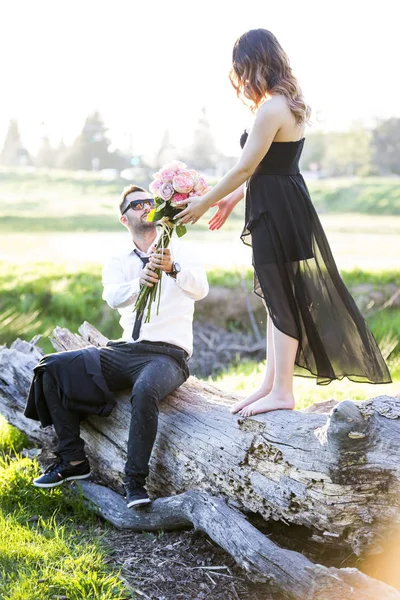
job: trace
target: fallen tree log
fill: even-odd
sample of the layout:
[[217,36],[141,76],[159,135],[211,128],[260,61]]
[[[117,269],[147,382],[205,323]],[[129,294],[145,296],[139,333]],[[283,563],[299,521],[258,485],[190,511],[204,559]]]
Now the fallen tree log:
[[[329,414],[282,411],[245,419],[231,415],[227,409],[234,398],[193,378],[164,401],[160,415],[159,433],[151,464],[150,490],[160,495],[174,495],[194,489],[227,498],[230,506],[249,514],[260,514],[266,525],[272,521],[305,528],[311,541],[340,553],[352,551],[358,554],[368,551],[379,552],[381,543],[399,522],[399,456],[400,452],[399,403],[397,398],[381,397],[358,405],[343,401]],[[121,393],[114,413],[107,419],[93,418],[82,424],[82,433],[87,443],[92,462],[97,468],[103,481],[115,489],[120,489],[120,476],[124,465],[130,409],[128,394]],[[37,424],[24,418],[22,412],[32,370],[38,359],[37,351],[22,343],[0,351],[0,410],[10,422],[28,433],[32,438],[44,443],[46,434]],[[89,325],[83,324],[80,337],[58,327],[54,333],[54,346],[59,350],[106,342],[105,338]],[[258,569],[248,561],[243,564],[255,577]],[[364,597],[358,588],[357,595],[339,596],[325,595],[324,598]],[[293,597],[318,598],[314,595]],[[277,584],[284,590],[283,580]],[[213,537],[212,528],[206,532]]]
[[[258,513],[266,520],[274,520],[306,527],[316,542],[359,555],[364,551],[378,552],[381,541],[400,519],[400,400],[385,395],[358,404],[348,401],[340,402],[329,415],[296,411],[280,411],[248,418],[232,415],[227,409],[236,398],[192,377],[164,402],[160,413],[158,438],[151,463],[150,490],[157,495],[172,495],[196,488],[229,498],[232,504],[246,513]],[[91,418],[84,431],[84,436],[94,456],[101,456],[100,470],[104,481],[117,489],[124,463],[130,412],[129,395],[121,392],[116,409],[108,419]],[[87,323],[80,328],[82,338],[58,327],[54,332],[53,344],[61,351],[91,343],[102,345],[107,340]]]
[[153,531],[184,528],[190,525],[206,533],[219,545],[234,557],[237,563],[253,575],[253,579],[267,583],[271,591],[278,593],[280,598],[299,600],[356,600],[399,599],[400,593],[389,586],[367,576],[356,569],[336,569],[314,564],[302,554],[281,548],[251,525],[239,511],[228,507],[224,501],[202,492],[188,492],[167,498],[156,499],[150,506],[134,511],[127,509],[126,504],[122,497],[108,488],[87,482],[80,482],[84,496],[96,506],[99,514],[119,529],[125,529]]

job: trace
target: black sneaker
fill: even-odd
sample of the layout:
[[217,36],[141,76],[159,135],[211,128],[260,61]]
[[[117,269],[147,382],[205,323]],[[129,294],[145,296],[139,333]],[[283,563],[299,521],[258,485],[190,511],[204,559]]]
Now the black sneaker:
[[49,466],[45,471],[43,475],[33,481],[33,486],[41,488],[52,488],[60,485],[65,481],[85,479],[91,476],[90,465],[87,458],[81,463],[74,466],[60,458],[57,462]]
[[127,506],[128,508],[141,505],[147,504],[151,502],[151,501],[144,487],[135,485],[132,481],[128,483],[124,483],[126,494]]

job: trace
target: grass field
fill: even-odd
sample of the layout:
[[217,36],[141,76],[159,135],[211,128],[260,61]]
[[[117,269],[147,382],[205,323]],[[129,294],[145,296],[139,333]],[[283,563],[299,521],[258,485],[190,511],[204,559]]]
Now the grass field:
[[[87,318],[109,337],[119,337],[118,315],[101,300],[101,265],[112,248],[126,237],[126,231],[118,222],[115,204],[122,184],[98,180],[92,173],[80,173],[9,171],[1,170],[0,175],[0,343],[10,343],[17,337],[29,339],[39,332],[48,335],[56,324],[75,330]],[[134,597],[125,588],[117,572],[110,569],[102,539],[108,527],[89,512],[82,499],[71,487],[46,493],[33,487],[30,480],[38,474],[38,463],[18,454],[27,442],[22,433],[7,425],[0,414],[0,599],[5,600],[48,600],[65,597],[71,600],[127,600]],[[375,289],[392,284],[400,285],[400,187],[395,179],[313,181],[309,187],[345,283],[349,286],[367,283]],[[342,381],[318,387],[313,379],[295,378],[295,394],[298,410],[315,402],[333,398],[338,401],[345,399],[361,400],[381,394],[400,395],[400,308],[383,310],[367,318],[387,360],[394,384],[379,386]],[[239,236],[243,222],[243,206],[239,206],[221,232],[208,232],[205,219],[191,230],[182,243],[191,245],[201,256],[208,269],[210,285],[236,288],[243,274],[249,290],[252,282],[251,251],[240,242]],[[246,394],[256,388],[261,380],[265,363],[241,362],[212,379],[213,383],[226,390]],[[48,352],[52,348],[46,340],[42,346]]]
[[134,597],[125,588],[117,573],[107,565],[106,547],[101,542],[108,527],[86,508],[83,498],[72,486],[47,492],[32,486],[32,479],[40,474],[37,462],[18,454],[27,443],[25,436],[12,427],[0,416],[0,599],[5,600],[52,600],[65,597],[69,600],[127,600]]
[[[110,309],[102,299],[101,272],[101,265],[68,265],[49,263],[18,263],[0,262],[0,342],[9,344],[18,337],[29,340],[39,333],[47,337],[56,324],[63,327],[68,327],[75,332],[83,321],[87,320],[96,325],[107,337],[116,339],[120,336],[119,316],[117,312]],[[400,308],[387,308],[369,317],[369,323],[379,343],[383,340],[400,338]],[[367,272],[358,270],[342,273],[345,283],[350,287],[368,282],[375,289],[379,289],[389,284],[396,284],[400,277],[400,271]],[[207,272],[210,286],[221,286],[231,288],[240,287],[240,279],[243,275],[249,292],[252,288],[253,270],[235,271],[215,268]],[[52,348],[48,341],[43,347],[48,352]],[[394,347],[393,354],[400,353],[400,347]]]
[[[116,204],[119,193],[126,182],[102,181],[96,173],[49,171],[2,170],[0,176],[0,259],[16,262],[52,260],[71,264],[102,263],[112,247],[126,236],[126,231],[118,222]],[[327,234],[340,269],[347,270],[358,268],[368,271],[397,269],[400,262],[400,186],[395,178],[356,178],[313,181],[309,182],[310,192]],[[221,231],[208,232],[206,217],[190,229],[190,233],[182,242],[190,244],[200,253],[207,267],[242,268],[251,264],[250,250],[238,239],[243,223],[244,206],[241,202]]]
[[[108,337],[119,337],[118,316],[101,301],[100,271],[102,263],[115,246],[126,239],[127,232],[118,222],[116,204],[119,192],[125,183],[104,181],[95,173],[74,173],[55,171],[17,171],[2,169],[0,176],[0,342],[10,342],[18,336],[30,338],[39,331],[47,335],[56,324],[74,329],[85,319],[95,323]],[[400,284],[400,189],[397,178],[355,178],[311,181],[309,187],[342,276],[348,286],[369,282],[377,289],[388,283]],[[242,244],[239,237],[243,222],[244,203],[240,203],[221,231],[208,232],[206,218],[190,229],[182,244],[189,244],[201,257],[207,268],[211,285],[238,286],[240,274],[244,274],[249,290],[251,286],[251,250]],[[368,320],[379,342],[391,348],[400,337],[400,309],[383,310]],[[249,365],[239,376],[243,382],[253,380],[256,375]],[[391,353],[395,357],[400,349],[398,345]]]
[[[367,271],[394,270],[400,267],[400,216],[387,217],[348,213],[344,215],[322,215],[321,219],[338,266],[342,270],[350,270],[357,268]],[[116,220],[117,230],[100,232],[65,231],[49,232],[25,231],[13,233],[2,232],[0,227],[0,260],[17,263],[49,261],[71,265],[94,264],[102,264],[114,246],[123,243],[127,235],[126,231]],[[235,229],[224,228],[217,232],[209,232],[206,228],[193,227],[181,241],[183,245],[187,244],[202,257],[203,262],[207,268],[239,269],[248,268],[251,264],[251,250],[241,242],[239,237],[244,216],[234,222]]]
[[[354,383],[346,379],[333,382],[327,386],[316,385],[315,380],[310,378],[294,377],[294,394],[296,401],[296,409],[301,410],[316,402],[333,399],[337,401],[347,400],[360,401],[382,395],[399,396],[400,401],[400,355],[388,360],[388,366],[394,383],[378,385]],[[208,381],[227,392],[233,391],[242,396],[250,395],[261,383],[266,366],[265,362],[257,363],[243,360],[240,364],[230,367],[223,373]]]

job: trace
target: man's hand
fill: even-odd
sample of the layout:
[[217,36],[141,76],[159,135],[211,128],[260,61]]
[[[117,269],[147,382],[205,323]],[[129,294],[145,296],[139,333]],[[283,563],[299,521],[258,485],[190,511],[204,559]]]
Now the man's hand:
[[162,250],[161,249],[151,255],[150,258],[149,265],[154,269],[159,269],[167,273],[171,273],[173,266],[173,261],[170,249],[166,248]]
[[139,283],[148,287],[153,287],[153,285],[159,280],[158,276],[154,271],[149,262],[143,269],[141,273],[141,275],[139,279]]

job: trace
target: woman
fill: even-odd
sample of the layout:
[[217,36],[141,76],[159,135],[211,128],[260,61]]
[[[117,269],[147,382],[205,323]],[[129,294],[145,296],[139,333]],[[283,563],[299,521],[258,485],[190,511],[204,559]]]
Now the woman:
[[246,181],[246,214],[242,240],[252,245],[255,280],[254,291],[264,299],[268,313],[267,338],[267,366],[264,379],[259,389],[233,407],[232,412],[247,416],[278,409],[293,409],[295,405],[293,393],[293,374],[315,377],[319,385],[347,376],[356,382],[389,383],[392,379],[374,338],[340,277],[323,230],[298,167],[304,141],[304,129],[309,117],[309,111],[290,67],[288,58],[273,34],[263,28],[244,33],[234,45],[230,79],[239,97],[248,102],[256,116],[250,133],[245,132],[241,138],[242,154],[237,164],[207,193],[200,198],[194,197],[177,217],[181,223],[195,223],[210,206],[217,205],[219,210],[210,221],[210,229],[219,229],[243,195]]

